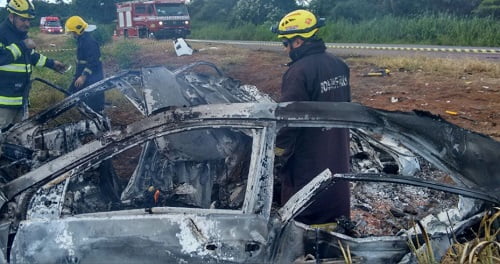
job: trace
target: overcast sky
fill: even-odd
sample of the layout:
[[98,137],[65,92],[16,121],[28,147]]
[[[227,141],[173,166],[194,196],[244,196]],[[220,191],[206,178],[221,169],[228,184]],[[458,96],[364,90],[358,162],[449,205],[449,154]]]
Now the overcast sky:
[[[0,7],[4,7],[6,6],[6,2],[8,1],[5,0],[0,0]],[[55,0],[49,0],[46,2],[55,2]],[[71,0],[67,0],[64,2],[68,2]],[[36,5],[35,8],[36,10]]]

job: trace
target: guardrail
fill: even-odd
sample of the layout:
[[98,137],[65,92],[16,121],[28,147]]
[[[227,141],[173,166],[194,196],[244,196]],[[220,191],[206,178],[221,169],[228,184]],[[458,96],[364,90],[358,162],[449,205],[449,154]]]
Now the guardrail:
[[[462,53],[491,54],[500,54],[500,48],[490,47],[467,47],[437,46],[415,45],[395,45],[361,44],[350,44],[326,43],[326,47],[334,49],[354,49],[377,50],[411,51],[418,52],[418,51],[427,52],[439,52]],[[282,46],[282,42],[260,41],[245,41],[223,40],[208,40],[188,39],[187,42],[210,43],[230,44],[237,45],[251,45],[274,46]],[[59,52],[76,50],[74,47],[69,49],[46,49],[37,51],[42,53]],[[154,45],[162,46],[167,43],[164,41],[152,40],[149,42],[142,42],[141,45]]]

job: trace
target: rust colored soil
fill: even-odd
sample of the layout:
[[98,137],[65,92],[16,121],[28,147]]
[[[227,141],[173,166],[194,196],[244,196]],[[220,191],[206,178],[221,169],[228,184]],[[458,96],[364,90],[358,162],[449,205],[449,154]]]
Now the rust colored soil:
[[[399,110],[403,111],[422,110],[444,117],[447,121],[468,129],[485,134],[498,140],[500,139],[500,79],[492,78],[481,72],[463,73],[458,76],[442,75],[438,72],[410,71],[402,69],[391,69],[390,75],[382,77],[363,77],[376,67],[358,58],[354,60],[349,57],[343,57],[351,69],[352,100],[367,106],[388,110]],[[140,52],[135,58],[133,66],[138,67],[156,65],[164,65],[173,69],[188,63],[202,60],[214,63],[228,76],[240,80],[244,84],[251,84],[256,85],[258,89],[270,95],[275,100],[279,99],[282,74],[286,71],[287,67],[283,65],[289,61],[287,55],[281,50],[248,49],[227,45],[210,45],[197,43],[193,47],[195,51],[192,56],[176,56],[170,41],[151,44],[148,40],[142,48]],[[116,65],[108,64],[108,70],[116,71]],[[458,58],[456,64],[460,66],[461,62]]]

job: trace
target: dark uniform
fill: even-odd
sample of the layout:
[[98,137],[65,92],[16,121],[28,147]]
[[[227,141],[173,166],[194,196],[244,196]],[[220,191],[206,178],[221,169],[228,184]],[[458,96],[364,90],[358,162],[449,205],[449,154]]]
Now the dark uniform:
[[[84,32],[83,34],[77,37],[77,58],[75,75],[70,89],[70,93],[74,93],[86,87],[103,79],[104,77],[102,65],[100,58],[101,55],[99,46],[96,40],[88,32]],[[102,92],[86,99],[84,102],[95,111],[102,112],[104,105],[104,93]],[[86,81],[81,87],[77,88],[73,84],[80,75],[86,75]]]
[[20,121],[23,113],[23,105],[27,104],[29,90],[30,78],[33,66],[42,67],[54,68],[54,61],[36,52],[32,49],[28,49],[23,41],[27,38],[27,33],[17,30],[7,17],[0,25],[0,108],[5,109],[9,109],[12,111],[2,111],[2,121],[0,127],[7,125],[10,123]]
[[[278,135],[276,146],[285,150],[284,157],[287,161],[280,172],[282,183],[282,194],[281,199],[283,204],[294,194],[321,172],[327,168],[333,173],[344,173],[349,171],[349,129],[339,128],[326,129],[321,128],[284,128]],[[316,101],[347,102],[351,100],[349,79],[350,75],[348,66],[340,59],[326,52],[326,48],[323,40],[309,40],[299,47],[291,50],[290,55],[292,61],[289,68],[283,77],[281,102],[296,101]],[[350,217],[350,191],[348,182],[341,181],[320,194],[317,200],[298,216],[297,220],[307,224],[317,224],[333,222],[341,216]]]

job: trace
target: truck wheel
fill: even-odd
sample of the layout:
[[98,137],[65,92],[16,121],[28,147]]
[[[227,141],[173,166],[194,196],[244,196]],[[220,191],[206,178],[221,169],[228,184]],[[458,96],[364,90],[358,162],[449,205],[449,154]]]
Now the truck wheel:
[[147,28],[140,28],[138,32],[139,38],[147,38],[148,36],[148,32]]
[[159,34],[155,34],[154,36],[156,40],[159,40],[163,39],[163,36]]

